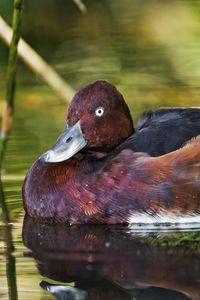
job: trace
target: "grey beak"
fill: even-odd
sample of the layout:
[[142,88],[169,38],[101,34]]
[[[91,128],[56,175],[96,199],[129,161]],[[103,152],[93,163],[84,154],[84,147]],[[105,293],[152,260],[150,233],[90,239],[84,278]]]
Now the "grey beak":
[[48,151],[41,156],[40,159],[46,163],[53,163],[60,162],[66,160],[70,158],[77,153],[84,147],[86,146],[87,142],[82,132],[79,120],[74,126],[70,128],[66,127],[54,146]]

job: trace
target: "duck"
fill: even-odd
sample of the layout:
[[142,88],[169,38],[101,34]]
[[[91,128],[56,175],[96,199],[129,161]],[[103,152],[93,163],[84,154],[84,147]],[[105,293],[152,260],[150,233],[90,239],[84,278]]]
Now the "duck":
[[200,219],[200,137],[200,110],[196,108],[180,108],[164,109],[144,114],[140,120],[135,130],[129,109],[123,97],[113,85],[106,81],[99,80],[80,89],[73,98],[68,110],[66,124],[64,130],[53,147],[42,155],[33,165],[28,172],[24,182],[22,191],[24,207],[26,214],[34,218],[56,223],[65,223],[69,225],[88,224],[119,224],[137,226],[145,225],[159,226],[198,226]]

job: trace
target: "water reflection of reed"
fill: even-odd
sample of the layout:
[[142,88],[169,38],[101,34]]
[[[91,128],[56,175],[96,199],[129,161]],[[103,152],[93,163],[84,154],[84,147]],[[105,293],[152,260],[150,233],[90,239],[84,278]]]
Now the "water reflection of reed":
[[4,254],[6,259],[6,273],[7,279],[8,291],[9,299],[12,300],[17,300],[18,298],[17,292],[16,273],[16,264],[15,257],[13,254],[14,248],[12,234],[12,228],[11,226],[9,212],[6,204],[5,199],[2,183],[0,179],[0,195],[2,214],[1,219],[2,217],[3,227],[2,225],[3,231],[3,238],[5,246],[5,250]]
[[[62,225],[54,225],[39,223],[34,220],[29,218],[25,218],[23,230],[23,239],[26,246],[32,251],[32,255],[37,262],[37,265],[41,275],[60,282],[75,282],[75,287],[86,290],[90,299],[130,299],[134,296],[137,300],[142,299],[181,299],[200,299],[200,288],[199,284],[200,264],[199,265],[200,254],[197,249],[193,250],[193,244],[185,248],[181,245],[175,246],[181,234],[174,232],[176,243],[164,243],[164,238],[169,241],[171,236],[169,234],[154,238],[149,235],[142,237],[118,227],[89,226],[69,227]],[[156,243],[153,242],[155,238]]]

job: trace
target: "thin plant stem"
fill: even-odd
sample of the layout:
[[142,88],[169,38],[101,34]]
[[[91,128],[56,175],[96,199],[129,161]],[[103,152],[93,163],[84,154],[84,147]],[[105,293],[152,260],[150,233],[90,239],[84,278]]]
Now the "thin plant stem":
[[[12,127],[12,123],[14,111],[14,105],[15,87],[17,67],[17,48],[20,35],[21,12],[22,4],[22,0],[14,0],[13,20],[12,23],[13,28],[13,32],[9,54],[9,58],[7,72],[6,98],[6,101],[3,113],[2,122],[1,134],[0,165],[0,170],[1,172],[2,165],[7,144],[8,137]],[[3,189],[2,183],[0,178],[0,195],[2,214],[3,228],[5,247],[6,269],[8,288],[9,300],[17,300],[18,296],[17,293],[16,272],[16,268],[15,257],[13,254],[14,248],[12,236],[12,228],[11,228],[9,212],[5,199],[5,195]]]
[[[18,57],[17,52],[18,43],[20,38],[21,13],[22,5],[22,0],[15,0],[14,2],[13,19],[12,23],[13,31],[10,48],[9,53],[9,57],[7,71],[6,95],[6,99],[3,112],[2,119],[1,134],[1,138],[2,140],[6,139],[10,132],[12,127],[13,118],[14,110],[14,101],[15,91],[16,77]],[[0,159],[1,157],[1,164],[3,160],[3,157],[2,152],[5,153],[3,149],[4,148],[6,143],[5,142],[1,142],[1,154]]]

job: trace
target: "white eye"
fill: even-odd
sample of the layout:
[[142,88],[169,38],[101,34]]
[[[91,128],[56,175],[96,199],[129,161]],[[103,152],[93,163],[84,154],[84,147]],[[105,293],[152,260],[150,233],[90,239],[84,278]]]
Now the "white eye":
[[104,108],[103,107],[99,107],[95,110],[95,114],[97,117],[101,117],[104,113]]

